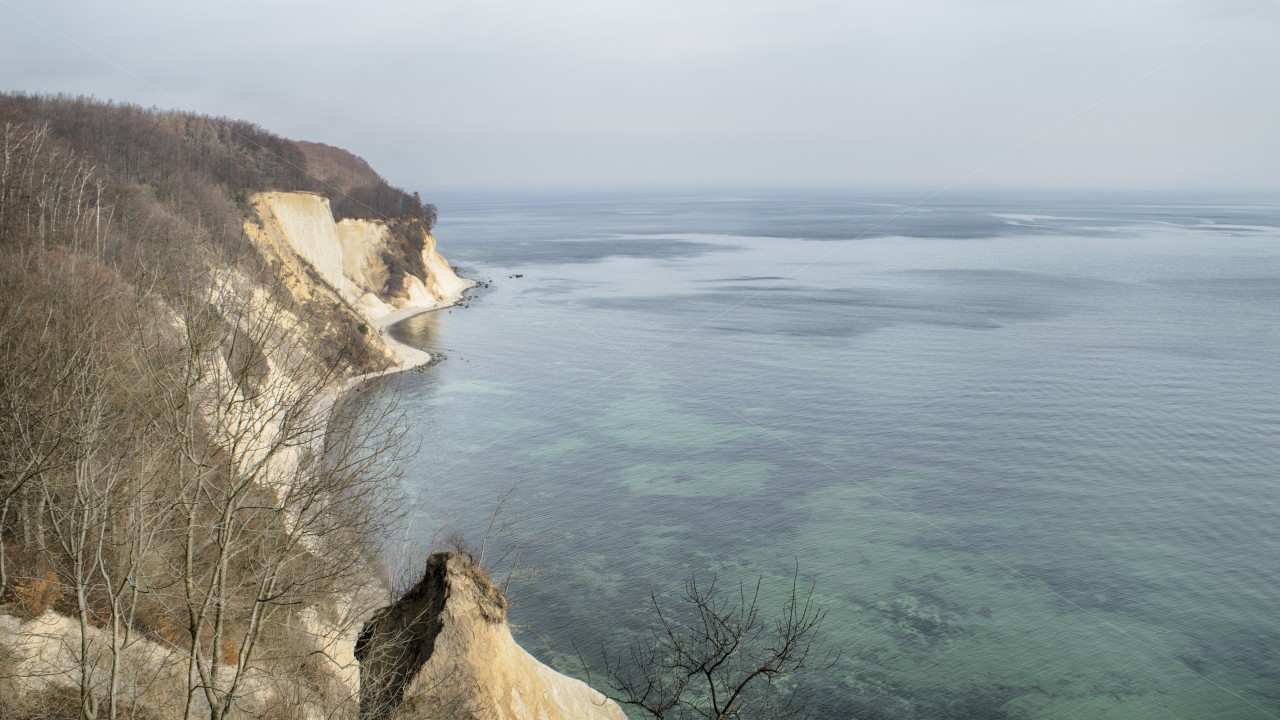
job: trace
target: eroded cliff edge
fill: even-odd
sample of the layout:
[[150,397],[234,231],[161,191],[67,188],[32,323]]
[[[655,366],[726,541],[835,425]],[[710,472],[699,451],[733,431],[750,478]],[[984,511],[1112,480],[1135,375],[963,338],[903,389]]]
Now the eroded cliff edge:
[[406,720],[435,717],[472,717],[487,720],[626,720],[619,706],[582,682],[555,672],[529,654],[513,640],[506,618],[506,599],[477,566],[461,553],[434,553],[428,560],[423,578],[396,603],[378,610],[363,627],[354,650],[360,664],[360,716],[362,720]]
[[[345,218],[336,222],[328,198],[315,193],[271,191],[254,194],[250,199],[255,215],[244,222],[245,233],[273,267],[277,277],[300,303],[328,302],[348,308],[372,326],[398,312],[436,309],[456,302],[475,282],[459,277],[438,250],[435,237],[419,222],[400,220],[395,224],[381,220]],[[395,343],[380,343],[397,364],[420,358]]]

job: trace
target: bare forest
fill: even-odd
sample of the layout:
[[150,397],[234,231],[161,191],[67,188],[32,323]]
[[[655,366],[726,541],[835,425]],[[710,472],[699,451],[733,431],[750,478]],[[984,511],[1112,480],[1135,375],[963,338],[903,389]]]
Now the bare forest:
[[[340,679],[353,669],[333,667],[323,643],[349,634],[363,603],[385,603],[370,577],[383,538],[397,518],[399,442],[391,406],[333,405],[346,381],[387,362],[350,308],[320,302],[300,303],[280,287],[275,267],[248,242],[243,230],[251,193],[271,189],[319,191],[333,198],[334,213],[430,227],[435,209],[390,185],[345,151],[287,141],[248,123],[73,98],[0,95],[0,624],[0,711],[0,718],[106,718],[352,717],[357,709]],[[421,232],[400,238],[407,256],[421,258]]]

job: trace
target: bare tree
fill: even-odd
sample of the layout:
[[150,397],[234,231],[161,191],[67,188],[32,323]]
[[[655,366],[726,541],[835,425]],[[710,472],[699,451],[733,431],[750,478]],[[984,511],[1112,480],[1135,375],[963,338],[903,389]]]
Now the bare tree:
[[284,297],[244,290],[234,276],[215,273],[194,279],[178,310],[182,335],[176,346],[148,360],[148,373],[166,392],[160,421],[174,452],[171,493],[176,521],[171,528],[179,551],[169,556],[185,622],[184,646],[191,685],[186,717],[202,706],[210,720],[226,718],[249,692],[259,646],[275,627],[287,627],[302,607],[345,590],[362,579],[386,528],[398,518],[402,506],[397,483],[401,445],[393,407],[376,403],[358,403],[330,411],[345,381],[338,365],[317,362]]
[[[0,340],[0,397],[6,415],[0,425],[0,500],[0,588],[19,600],[25,612],[37,615],[60,598],[70,599],[59,608],[78,621],[78,638],[63,646],[75,662],[80,711],[83,718],[117,717],[124,669],[121,660],[134,640],[131,630],[139,595],[141,558],[153,550],[155,516],[144,505],[156,474],[153,446],[136,409],[141,403],[123,365],[131,352],[118,316],[122,305],[131,302],[129,292],[93,259],[42,252],[26,255],[10,252],[9,257],[25,261],[0,273],[0,291],[11,301],[0,315],[0,327],[13,331]],[[11,588],[5,535],[12,534],[22,552],[25,575]],[[13,515],[20,521],[15,529],[8,523]]]
[[[512,506],[512,499],[518,487],[512,486],[499,492],[489,513],[484,529],[476,538],[459,529],[438,528],[433,536],[430,553],[440,549],[465,555],[472,564],[483,569],[505,596],[510,590],[513,582],[531,580],[543,574],[542,568],[524,563],[525,554],[538,547],[536,539],[528,534],[525,527],[527,516]],[[404,577],[392,586],[402,588]]]
[[752,585],[740,582],[735,590],[725,591],[713,576],[709,584],[700,585],[696,578],[687,579],[677,607],[665,607],[657,594],[650,595],[658,626],[642,641],[622,653],[602,652],[611,698],[658,719],[765,720],[807,717],[806,703],[796,697],[788,683],[796,672],[832,667],[837,656],[826,649],[820,631],[826,612],[813,601],[814,586],[801,586],[798,567],[792,577],[789,596],[780,614],[772,618],[761,617],[760,606],[763,575]]

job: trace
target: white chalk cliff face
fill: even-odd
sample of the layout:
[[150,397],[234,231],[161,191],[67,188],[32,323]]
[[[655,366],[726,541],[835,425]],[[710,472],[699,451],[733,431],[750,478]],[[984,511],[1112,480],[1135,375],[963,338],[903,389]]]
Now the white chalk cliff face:
[[346,219],[335,223],[327,197],[305,192],[263,192],[251,198],[258,219],[245,222],[245,230],[251,240],[270,257],[280,261],[285,276],[295,278],[289,287],[302,300],[310,299],[324,291],[305,287],[309,269],[345,302],[371,323],[405,308],[431,309],[456,302],[473,283],[457,275],[437,250],[434,236],[425,234],[421,260],[426,269],[425,278],[406,273],[401,288],[385,288],[389,272],[384,259],[389,230],[384,222],[373,220]]
[[436,553],[429,558],[423,579],[397,602],[378,611],[364,626],[354,651],[361,664],[360,717],[364,720],[414,720],[431,717],[472,718],[479,720],[627,720],[619,706],[584,683],[558,673],[539,662],[513,641],[506,619],[506,601],[496,587],[464,556],[454,553]]

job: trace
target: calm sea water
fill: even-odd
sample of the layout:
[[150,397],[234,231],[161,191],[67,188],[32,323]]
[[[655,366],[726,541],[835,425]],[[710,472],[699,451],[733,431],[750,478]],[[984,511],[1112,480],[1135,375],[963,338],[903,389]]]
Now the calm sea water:
[[399,390],[421,450],[407,474],[420,499],[417,539],[446,524],[479,536],[496,497],[507,487],[540,577],[511,587],[518,638],[529,650],[558,668],[581,674],[575,644],[590,664],[601,643],[618,646],[647,625],[649,593],[677,590],[690,572],[731,582],[763,575],[767,587],[784,588],[796,562],[828,611],[826,635],[844,654],[834,669],[801,680],[819,718],[1280,718],[1280,204],[1235,199],[951,196],[911,208],[915,197],[670,196],[442,198],[439,234],[446,255],[469,276],[493,282],[465,307],[416,317],[393,332],[448,359],[427,372],[390,378],[380,387]]

